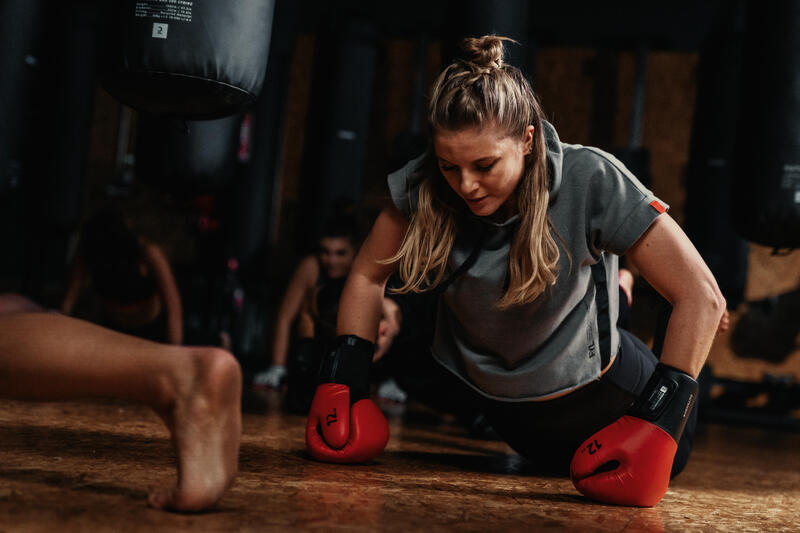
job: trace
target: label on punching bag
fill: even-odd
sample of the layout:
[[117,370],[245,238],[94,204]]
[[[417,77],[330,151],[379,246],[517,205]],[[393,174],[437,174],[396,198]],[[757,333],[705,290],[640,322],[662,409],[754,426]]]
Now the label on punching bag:
[[[150,18],[162,20],[169,20],[183,22],[192,22],[194,0],[138,0],[135,5],[135,16],[141,18]],[[160,34],[158,37],[166,38]],[[156,37],[155,32],[154,28],[154,37]]]

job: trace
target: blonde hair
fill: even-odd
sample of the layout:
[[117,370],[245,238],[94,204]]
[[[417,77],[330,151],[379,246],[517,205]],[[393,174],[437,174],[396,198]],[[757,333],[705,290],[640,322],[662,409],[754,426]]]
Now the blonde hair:
[[[534,135],[530,154],[526,155],[523,174],[517,186],[517,207],[520,217],[520,224],[513,238],[509,254],[508,288],[497,305],[502,308],[533,302],[548,286],[556,284],[559,250],[552,235],[553,229],[547,213],[549,198],[545,139],[543,132],[543,114],[537,99],[524,75],[516,67],[503,63],[504,42],[512,39],[489,35],[478,38],[468,38],[461,43],[466,57],[451,64],[438,76],[433,86],[428,107],[428,122],[431,133],[493,125],[511,137],[522,139],[528,126],[534,125]],[[419,202],[398,253],[386,262],[399,262],[399,271],[403,284],[396,293],[420,292],[433,288],[443,280],[457,231],[458,221],[465,209],[463,202],[447,185],[437,165],[435,155],[430,149],[421,168],[423,175],[419,190]]]

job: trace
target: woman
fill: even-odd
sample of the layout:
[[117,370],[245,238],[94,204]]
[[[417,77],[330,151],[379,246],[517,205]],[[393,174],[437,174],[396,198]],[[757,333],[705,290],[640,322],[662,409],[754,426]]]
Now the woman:
[[319,242],[318,252],[307,256],[299,263],[285,292],[278,311],[272,343],[272,359],[270,367],[254,377],[254,384],[278,389],[287,377],[287,366],[292,328],[295,323],[298,340],[313,340],[316,336],[322,343],[335,337],[336,320],[339,298],[360,242],[355,221],[349,216],[335,216],[328,220]]
[[[691,431],[680,438],[696,397],[696,377],[704,363],[725,305],[713,276],[678,225],[665,213],[667,206],[648,191],[612,156],[593,148],[561,143],[553,126],[545,121],[537,99],[519,70],[503,62],[503,37],[489,36],[464,41],[465,58],[448,66],[438,77],[431,92],[428,117],[433,149],[388,178],[394,205],[382,211],[357,257],[342,295],[338,320],[339,346],[324,360],[305,435],[311,455],[324,461],[363,462],[380,452],[389,438],[385,419],[369,399],[364,383],[380,314],[380,301],[386,280],[396,268],[405,282],[399,292],[441,291],[432,353],[441,366],[480,397],[492,426],[512,447],[535,462],[568,468],[578,490],[591,497],[606,502],[634,505],[655,505],[665,493],[670,477],[683,469],[689,454]],[[624,254],[673,306],[660,363],[645,345],[615,325],[619,311],[618,256]]]
[[77,255],[73,266],[70,280],[62,306],[62,313],[71,314],[80,294],[84,282],[88,280],[100,300],[102,325],[118,331],[154,341],[180,345],[183,338],[182,306],[180,295],[169,262],[159,246],[131,232],[122,218],[110,211],[102,211],[89,218],[82,229]]
[[[321,355],[335,340],[338,307],[341,294],[361,240],[355,216],[336,215],[327,219],[319,244],[318,252],[305,257],[297,267],[287,288],[278,311],[272,346],[272,364],[268,369],[255,375],[253,385],[279,389],[287,380],[289,384],[284,406],[290,411],[304,414],[308,412],[316,383],[316,373]],[[396,306],[387,297],[383,302],[383,317],[375,359],[379,359],[387,350],[399,327],[396,318]],[[379,385],[379,395],[397,398],[405,394],[389,377]],[[296,336],[290,360],[290,348],[293,324]]]

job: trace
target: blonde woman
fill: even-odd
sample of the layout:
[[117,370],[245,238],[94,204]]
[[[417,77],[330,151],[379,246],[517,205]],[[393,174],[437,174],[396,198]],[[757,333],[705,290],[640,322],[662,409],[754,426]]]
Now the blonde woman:
[[[665,493],[670,477],[681,470],[689,457],[691,430],[682,435],[686,422],[696,411],[697,376],[706,358],[725,306],[714,278],[682,230],[666,212],[667,206],[641,185],[619,161],[599,149],[562,143],[552,125],[545,121],[537,100],[521,71],[503,62],[504,40],[498,36],[465,40],[464,58],[448,66],[437,78],[430,95],[428,118],[432,149],[387,178],[394,205],[381,212],[355,261],[342,294],[338,319],[339,347],[325,358],[307,426],[307,445],[312,456],[324,461],[357,462],[375,457],[389,440],[385,418],[368,398],[367,371],[381,314],[381,299],[387,278],[397,269],[404,283],[399,292],[441,291],[432,354],[440,365],[479,397],[496,432],[515,449],[539,465],[555,465],[570,473],[578,491],[600,501],[630,505],[655,505]],[[615,326],[619,311],[618,256],[624,254],[673,306],[660,363],[642,342]]]

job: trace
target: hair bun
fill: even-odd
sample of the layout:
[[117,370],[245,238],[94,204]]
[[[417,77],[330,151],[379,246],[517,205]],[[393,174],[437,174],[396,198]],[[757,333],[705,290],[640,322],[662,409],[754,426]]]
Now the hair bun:
[[509,38],[495,35],[488,35],[477,38],[466,38],[461,42],[461,47],[465,54],[465,60],[482,69],[495,68],[500,68],[503,66],[504,48],[504,41],[516,42]]

